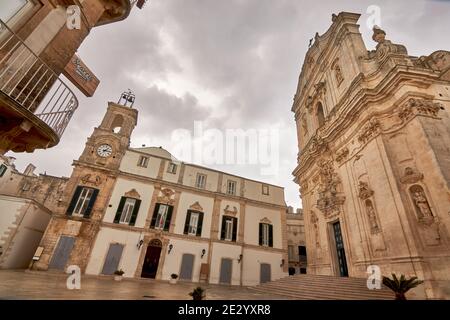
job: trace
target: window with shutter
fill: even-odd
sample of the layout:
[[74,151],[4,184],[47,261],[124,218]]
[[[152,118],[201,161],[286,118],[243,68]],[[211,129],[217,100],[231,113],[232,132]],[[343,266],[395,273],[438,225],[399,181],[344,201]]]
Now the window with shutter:
[[2,164],[1,166],[0,164],[0,177],[2,177],[5,173],[7,171],[7,167],[6,166]]
[[196,185],[197,189],[198,188],[204,189],[206,185],[206,175],[202,174],[197,174]]
[[227,194],[231,195],[235,195],[236,193],[236,182],[231,180],[228,180],[227,185]]
[[156,217],[154,228],[157,229],[164,229],[166,222],[167,217],[169,209],[169,206],[164,204],[160,204],[157,212]]
[[273,227],[271,224],[261,223],[259,225],[259,244],[263,246],[273,247]]
[[75,192],[71,202],[68,209],[67,214],[72,214],[85,217],[89,217],[90,214],[99,190],[91,188],[78,186]]
[[138,163],[139,168],[140,167],[142,167],[146,168],[148,166],[148,162],[149,158],[145,156],[140,156]]
[[119,218],[117,222],[123,224],[129,224],[131,220],[131,218],[135,210],[136,206],[138,200],[133,198],[128,198],[122,197],[121,202],[118,209]]
[[169,163],[168,168],[168,173],[176,174],[177,166],[175,163]]

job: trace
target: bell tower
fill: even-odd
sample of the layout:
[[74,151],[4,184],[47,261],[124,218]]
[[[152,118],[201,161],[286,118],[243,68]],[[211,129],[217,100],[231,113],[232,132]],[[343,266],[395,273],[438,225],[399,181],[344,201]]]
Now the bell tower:
[[123,93],[117,103],[109,102],[106,113],[100,125],[96,127],[91,135],[87,140],[85,147],[79,159],[73,162],[74,168],[64,191],[58,207],[51,220],[41,241],[41,246],[44,247],[40,260],[35,263],[33,267],[39,270],[55,269],[64,270],[69,265],[77,265],[84,272],[96,237],[118,175],[118,171],[121,161],[129,146],[132,132],[137,123],[138,111],[133,108],[135,96],[129,91]]
[[109,102],[106,113],[100,125],[94,129],[93,133],[87,140],[85,148],[78,161],[80,163],[85,163],[102,167],[102,168],[114,170],[118,169],[121,160],[130,143],[131,134],[137,123],[138,111],[132,108],[134,103],[135,98],[134,94],[129,91],[122,93],[118,103]]

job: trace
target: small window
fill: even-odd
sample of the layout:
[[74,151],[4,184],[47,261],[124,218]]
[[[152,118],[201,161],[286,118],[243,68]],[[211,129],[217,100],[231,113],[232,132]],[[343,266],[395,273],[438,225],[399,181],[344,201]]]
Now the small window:
[[236,182],[231,180],[228,180],[227,185],[227,194],[231,195],[235,195],[236,193]]
[[0,164],[0,177],[2,177],[7,170],[7,167],[6,166],[2,164],[1,166]]
[[172,174],[176,174],[177,166],[175,163],[169,163],[167,172]]
[[269,195],[269,186],[267,185],[262,185],[262,194],[265,195]]
[[206,175],[202,174],[198,174],[197,177],[196,183],[196,187],[199,188],[204,189],[206,184]]
[[30,184],[29,182],[25,182],[23,186],[22,187],[22,191],[29,191],[30,189]]
[[125,203],[121,214],[119,222],[124,224],[128,224],[129,223],[136,204],[136,199],[131,198],[127,198],[125,201]]
[[139,168],[140,167],[145,167],[145,169],[148,165],[148,162],[149,158],[145,156],[140,156],[138,163]]

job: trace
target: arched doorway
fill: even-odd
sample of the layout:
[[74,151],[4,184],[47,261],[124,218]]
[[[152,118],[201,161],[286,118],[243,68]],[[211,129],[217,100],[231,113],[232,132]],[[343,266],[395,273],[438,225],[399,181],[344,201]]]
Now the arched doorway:
[[160,256],[161,255],[162,245],[161,241],[157,239],[152,239],[147,248],[145,256],[142,270],[141,277],[146,278],[155,278],[157,273]]

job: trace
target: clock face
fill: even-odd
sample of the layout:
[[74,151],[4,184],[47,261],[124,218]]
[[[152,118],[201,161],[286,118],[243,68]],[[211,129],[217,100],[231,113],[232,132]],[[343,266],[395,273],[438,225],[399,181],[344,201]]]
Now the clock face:
[[101,144],[97,149],[97,154],[101,157],[105,157],[103,158],[109,157],[112,153],[112,147],[110,145],[106,144]]

